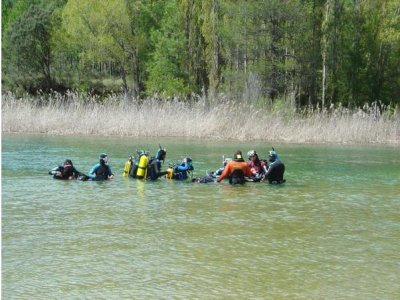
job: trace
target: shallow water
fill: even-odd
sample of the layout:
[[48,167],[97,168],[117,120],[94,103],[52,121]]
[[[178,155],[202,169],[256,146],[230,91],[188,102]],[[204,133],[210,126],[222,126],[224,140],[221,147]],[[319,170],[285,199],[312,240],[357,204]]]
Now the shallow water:
[[[3,135],[2,140],[2,295],[4,299],[282,299],[400,299],[400,148],[367,146],[274,145],[286,165],[286,185],[276,186],[260,183],[248,183],[244,186],[230,186],[226,182],[221,184],[197,184],[160,180],[156,182],[144,182],[121,177],[124,162],[137,148],[156,152],[159,142],[168,149],[167,162],[173,162],[189,154],[194,159],[195,177],[220,167],[223,154],[230,156],[239,148],[246,152],[254,147],[264,158],[271,145],[197,140],[107,138]],[[47,172],[69,157],[80,171],[87,173],[100,152],[108,152],[115,179],[107,182],[60,181],[51,179]]]

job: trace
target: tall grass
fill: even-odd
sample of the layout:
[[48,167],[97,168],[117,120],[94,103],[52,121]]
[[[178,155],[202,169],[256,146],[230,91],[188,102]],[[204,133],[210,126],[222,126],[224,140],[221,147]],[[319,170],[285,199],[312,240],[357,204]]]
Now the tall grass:
[[183,137],[249,141],[254,140],[264,140],[278,142],[305,143],[365,143],[400,144],[400,115],[397,109],[387,109],[383,112],[376,106],[366,106],[353,111],[339,106],[324,110],[307,108],[300,112],[289,102],[280,101],[267,105],[233,102],[221,97],[212,101],[204,97],[198,97],[188,102],[182,102],[175,99],[164,101],[154,98],[143,100],[135,100],[126,95],[111,95],[101,101],[95,97],[71,92],[65,95],[56,94],[34,97],[16,98],[12,93],[3,93],[2,98],[2,133],[41,133],[59,135],[112,135],[142,137]]

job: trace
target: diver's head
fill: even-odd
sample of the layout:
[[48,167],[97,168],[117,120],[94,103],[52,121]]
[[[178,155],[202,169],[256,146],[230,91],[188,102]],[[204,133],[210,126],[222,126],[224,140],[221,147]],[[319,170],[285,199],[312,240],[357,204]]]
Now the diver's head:
[[166,156],[166,149],[164,149],[160,147],[161,148],[157,151],[156,158],[161,161],[161,159],[164,163]]
[[189,165],[189,169],[192,170],[194,170],[194,168],[192,164],[192,158],[190,157],[186,157],[185,160],[188,165]]
[[71,160],[70,159],[66,159],[63,164],[65,166],[69,166],[67,165],[72,166],[73,166],[73,164]]
[[107,164],[108,162],[108,158],[107,154],[103,153],[102,154],[101,153],[99,157],[100,163],[101,164]]
[[239,161],[243,161],[243,156],[241,151],[239,150],[237,150],[234,155],[233,158],[234,160]]
[[231,158],[225,158],[223,162],[224,168],[226,166],[228,162],[232,160]]
[[271,151],[269,151],[269,154],[268,159],[270,163],[271,161],[271,163],[276,161],[278,157],[276,152],[273,150]]
[[249,151],[248,151],[247,155],[249,160],[253,160],[254,158],[258,158],[258,156],[255,150],[251,150]]

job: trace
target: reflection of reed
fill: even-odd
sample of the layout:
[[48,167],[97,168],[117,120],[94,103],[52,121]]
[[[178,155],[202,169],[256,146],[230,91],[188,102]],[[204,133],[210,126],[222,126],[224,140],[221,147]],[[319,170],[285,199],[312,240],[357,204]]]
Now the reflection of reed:
[[153,98],[137,101],[125,95],[111,95],[99,101],[98,97],[84,96],[74,93],[70,93],[65,96],[56,94],[46,97],[18,99],[13,94],[2,94],[3,121],[2,122],[3,132],[66,134],[135,136],[140,137],[172,136],[187,137],[242,140],[263,140],[293,142],[371,143],[399,144],[400,119],[398,114],[381,113],[376,106],[368,107],[353,111],[340,107],[332,107],[327,110],[306,109],[298,113],[292,103],[282,101],[266,104],[235,103],[222,99],[214,99],[212,103],[207,99],[200,98],[187,102],[174,100],[162,101]]

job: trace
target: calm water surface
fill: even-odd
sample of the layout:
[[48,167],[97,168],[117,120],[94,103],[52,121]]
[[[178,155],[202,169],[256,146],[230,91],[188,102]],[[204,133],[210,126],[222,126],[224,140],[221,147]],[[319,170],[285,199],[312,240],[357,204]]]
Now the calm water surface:
[[[254,147],[264,158],[271,145],[262,143],[248,144],[197,140],[147,139],[2,135],[2,299],[400,299],[400,148],[366,146],[274,145],[287,167],[285,186],[272,186],[262,183],[248,183],[244,186],[230,186],[226,183],[205,185],[161,180],[154,182],[145,182],[121,177],[124,161],[137,149],[146,149],[155,154],[159,142],[168,149],[167,162],[172,162],[190,154],[194,160],[195,176],[202,176],[207,171],[220,167],[222,154],[230,156],[239,148],[246,152]],[[71,158],[78,169],[87,174],[101,152],[108,152],[115,179],[107,182],[60,181],[51,179],[47,172],[67,158]]]

